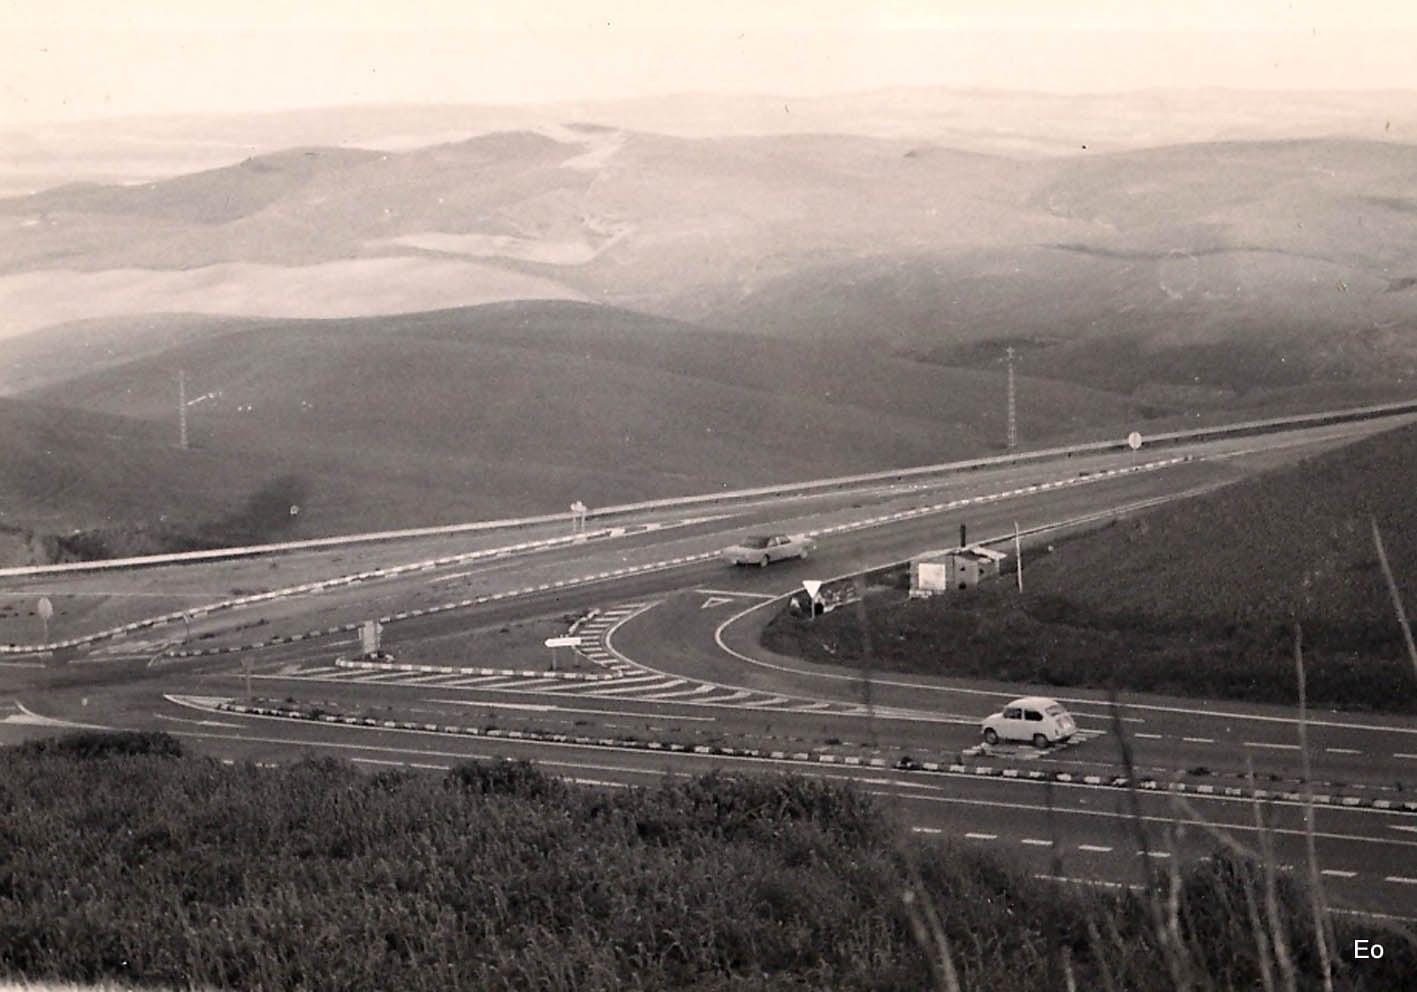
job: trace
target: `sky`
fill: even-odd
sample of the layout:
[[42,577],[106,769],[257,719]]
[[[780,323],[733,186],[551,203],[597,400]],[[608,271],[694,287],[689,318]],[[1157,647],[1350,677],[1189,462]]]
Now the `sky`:
[[692,92],[774,94],[801,97],[893,86],[965,86],[1072,93],[1164,88],[1305,89],[1417,89],[1417,1],[1394,0],[853,0],[372,0],[0,0],[0,125],[132,115],[423,102],[519,104]]

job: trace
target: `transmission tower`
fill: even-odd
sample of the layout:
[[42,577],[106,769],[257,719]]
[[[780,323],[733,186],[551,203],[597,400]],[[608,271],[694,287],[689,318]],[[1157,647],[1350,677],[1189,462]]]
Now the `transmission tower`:
[[1014,359],[1015,351],[1014,346],[1008,346],[1006,350],[1007,360],[1007,448],[1012,452],[1017,446],[1016,397],[1016,389]]

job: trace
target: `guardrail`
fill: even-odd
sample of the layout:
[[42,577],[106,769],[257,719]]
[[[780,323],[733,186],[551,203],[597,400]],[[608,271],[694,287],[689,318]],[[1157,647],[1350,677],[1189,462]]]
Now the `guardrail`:
[[[1090,442],[906,468],[681,497],[673,497],[615,505],[590,510],[587,516],[602,520],[650,510],[728,503],[768,496],[781,496],[849,488],[858,485],[904,480],[1070,456],[1127,449],[1126,438]],[[359,534],[288,542],[148,556],[0,569],[0,577],[20,577],[189,563],[247,557],[492,530],[511,529],[569,521],[567,512],[507,519]],[[1168,432],[1145,438],[1148,446],[1244,435],[1417,413],[1415,400]]]

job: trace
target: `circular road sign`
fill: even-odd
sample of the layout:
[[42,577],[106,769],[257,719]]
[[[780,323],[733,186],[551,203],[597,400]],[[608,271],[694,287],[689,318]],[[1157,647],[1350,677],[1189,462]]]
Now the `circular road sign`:
[[1139,450],[1142,445],[1142,437],[1139,432],[1133,431],[1127,436],[1127,443],[1130,449],[1134,451]]
[[41,597],[38,602],[37,607],[37,612],[42,619],[47,621],[52,618],[54,610],[51,600],[47,597]]

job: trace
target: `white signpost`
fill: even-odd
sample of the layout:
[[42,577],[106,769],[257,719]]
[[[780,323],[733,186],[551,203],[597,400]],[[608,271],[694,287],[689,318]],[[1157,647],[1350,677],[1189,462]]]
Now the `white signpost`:
[[558,648],[576,648],[583,642],[581,636],[571,636],[553,637],[545,640],[544,645],[551,649],[551,671],[557,671],[556,661]]
[[53,615],[53,606],[51,600],[47,597],[42,597],[38,600],[37,607],[37,611],[42,621],[43,627],[43,636],[42,643],[47,645],[49,642],[49,622]]
[[586,528],[586,519],[588,512],[588,507],[582,501],[578,500],[570,505],[572,528],[572,533],[576,535],[583,535]]
[[1142,435],[1138,432],[1134,431],[1127,436],[1127,444],[1132,451],[1136,451],[1141,448],[1143,441]]

